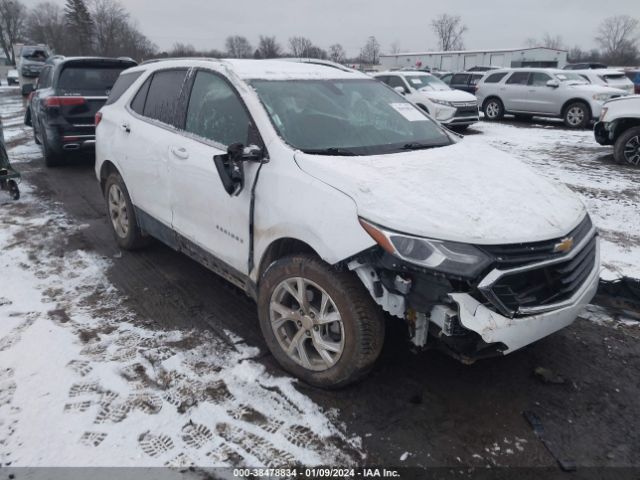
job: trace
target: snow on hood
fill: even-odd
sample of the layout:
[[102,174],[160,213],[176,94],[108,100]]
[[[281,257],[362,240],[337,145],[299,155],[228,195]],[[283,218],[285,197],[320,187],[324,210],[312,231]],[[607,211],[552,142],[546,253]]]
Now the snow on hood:
[[296,152],[296,161],[302,170],[345,193],[354,199],[361,217],[393,230],[431,238],[478,244],[499,244],[529,242],[558,238],[570,232],[584,217],[586,210],[580,200],[565,186],[551,182],[536,174],[521,162],[491,147],[463,142],[435,149],[376,156],[345,157],[319,156]]
[[435,99],[448,101],[455,102],[476,102],[477,98],[473,95],[467,92],[459,90],[454,90],[450,89],[446,90],[439,90],[437,91],[425,89],[420,89],[419,93],[431,99]]

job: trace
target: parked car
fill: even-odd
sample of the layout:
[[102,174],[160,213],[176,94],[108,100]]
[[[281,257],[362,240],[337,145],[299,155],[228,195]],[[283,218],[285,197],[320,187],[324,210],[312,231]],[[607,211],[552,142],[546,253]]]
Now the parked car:
[[482,72],[461,72],[452,74],[451,77],[440,79],[449,85],[452,89],[461,90],[470,93],[475,94],[477,84],[486,74]]
[[406,323],[412,343],[419,347],[435,341],[465,361],[507,354],[569,325],[596,293],[599,276],[598,235],[581,201],[565,187],[551,182],[509,156],[491,147],[465,143],[391,88],[361,73],[320,65],[264,60],[176,59],[147,63],[123,72],[108,103],[97,113],[96,169],[116,243],[123,249],[141,248],[152,236],[198,261],[242,289],[257,302],[259,324],[273,357],[287,370],[312,385],[339,388],[365,375],[381,352],[385,332],[383,312]]
[[35,142],[42,145],[46,165],[50,167],[61,165],[65,162],[65,155],[78,151],[94,150],[95,144],[95,131],[94,118],[99,109],[105,104],[121,72],[126,69],[137,65],[135,61],[110,58],[76,57],[60,58],[51,64],[45,66],[38,81],[36,90],[29,99],[25,117],[25,124],[33,127]]
[[448,84],[449,83],[445,80],[450,78],[450,76],[454,73],[447,71],[435,71],[431,72],[431,74],[439,78],[444,82]]
[[44,45],[31,45],[15,44],[14,49],[17,69],[19,76],[19,82],[21,89],[22,96],[28,96],[33,90],[39,76],[47,60],[50,56],[50,51],[48,47]]
[[640,94],[640,70],[628,70],[624,73],[634,85],[634,93],[636,94]]
[[19,85],[19,75],[17,70],[13,69],[8,71],[7,76],[7,84],[10,86],[15,85]]
[[607,86],[620,89],[630,94],[634,94],[634,83],[626,76],[624,71],[612,69],[590,69],[588,70],[573,70],[585,79],[591,84]]
[[619,163],[628,163],[635,166],[640,166],[640,96],[629,96],[609,101],[604,105],[600,121],[596,123],[594,131],[597,142],[602,145],[614,145],[614,158]]
[[502,119],[505,113],[523,117],[540,116],[562,118],[568,128],[586,128],[592,120],[599,119],[603,104],[607,101],[628,94],[622,90],[604,86],[588,84],[586,80],[577,73],[564,70],[537,68],[500,70],[490,74],[479,83],[476,95],[484,113],[486,120],[493,121]]
[[409,100],[431,115],[442,124],[457,130],[463,130],[472,124],[479,121],[479,114],[477,100],[474,96],[466,92],[452,89],[436,77],[428,73],[413,71],[388,71],[374,75],[375,78],[395,89]]
[[585,63],[580,63],[568,64],[563,67],[564,70],[575,70],[596,69],[606,69],[609,67],[605,64],[596,62],[587,62]]
[[472,67],[467,69],[468,72],[485,72],[493,70],[497,70],[501,68],[502,67],[492,66],[477,66],[479,65]]

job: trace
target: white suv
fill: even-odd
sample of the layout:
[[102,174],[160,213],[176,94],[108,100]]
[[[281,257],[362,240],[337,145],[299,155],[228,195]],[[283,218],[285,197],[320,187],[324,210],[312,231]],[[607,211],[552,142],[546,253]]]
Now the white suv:
[[563,118],[565,125],[570,128],[586,128],[592,120],[597,120],[600,116],[603,104],[610,99],[628,95],[625,91],[605,86],[591,84],[579,74],[572,71],[540,68],[523,68],[498,70],[484,77],[478,84],[476,94],[486,119],[490,121],[500,120],[507,113],[526,118],[537,116]]
[[510,353],[570,324],[594,295],[598,284],[599,252],[597,234],[583,205],[566,187],[550,183],[507,155],[487,147],[466,144],[396,92],[362,73],[329,66],[265,60],[224,60],[186,59],[151,62],[122,73],[108,102],[97,115],[97,172],[116,241],[123,249],[141,248],[152,236],[185,253],[239,287],[257,301],[259,320],[267,345],[284,368],[313,385],[334,388],[354,381],[370,369],[383,347],[385,316],[406,322],[411,339],[416,346],[440,345],[465,361]]
[[395,89],[409,100],[430,114],[441,123],[453,129],[461,131],[479,121],[478,103],[474,95],[460,90],[455,90],[435,76],[425,72],[415,71],[388,71],[374,75],[375,78]]

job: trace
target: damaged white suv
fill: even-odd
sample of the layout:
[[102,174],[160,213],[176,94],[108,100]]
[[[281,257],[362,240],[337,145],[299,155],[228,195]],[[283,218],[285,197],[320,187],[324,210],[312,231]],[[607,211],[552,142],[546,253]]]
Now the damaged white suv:
[[385,317],[406,322],[412,342],[419,347],[438,345],[464,361],[510,353],[570,324],[594,295],[598,284],[599,252],[597,233],[582,203],[564,187],[551,183],[500,151],[465,144],[396,92],[364,74],[338,67],[277,61],[181,59],[151,62],[123,72],[106,106],[98,113],[96,173],[102,188],[115,238],[123,249],[139,248],[152,236],[186,254],[235,284],[258,302],[259,320],[267,345],[284,368],[310,384],[333,388],[355,381],[370,369],[383,347]]

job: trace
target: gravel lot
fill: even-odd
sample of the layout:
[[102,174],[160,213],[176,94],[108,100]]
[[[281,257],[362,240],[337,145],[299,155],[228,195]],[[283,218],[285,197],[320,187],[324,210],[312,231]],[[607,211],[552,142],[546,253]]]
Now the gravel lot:
[[[414,355],[393,326],[379,365],[362,383],[336,393],[312,389],[285,376],[268,353],[260,336],[254,303],[198,264],[158,243],[140,253],[118,252],[108,229],[102,201],[89,159],[79,159],[66,168],[46,170],[30,130],[22,125],[23,104],[15,89],[0,90],[0,106],[10,157],[24,175],[24,200],[14,203],[0,197],[0,247],[4,272],[0,297],[0,464],[16,466],[68,465],[252,465],[289,462],[431,467],[556,467],[558,459],[575,462],[579,469],[591,466],[640,467],[640,401],[640,323],[613,317],[598,306],[569,328],[508,357],[465,366],[432,350]],[[564,182],[583,197],[603,235],[604,279],[626,274],[640,279],[640,171],[614,164],[608,148],[598,147],[589,131],[573,132],[553,122],[482,124],[470,130],[465,142],[486,142],[523,160],[540,173]],[[544,424],[547,449],[522,414],[533,411]],[[546,382],[533,372],[540,367],[552,382]],[[45,447],[56,443],[55,452]]]

